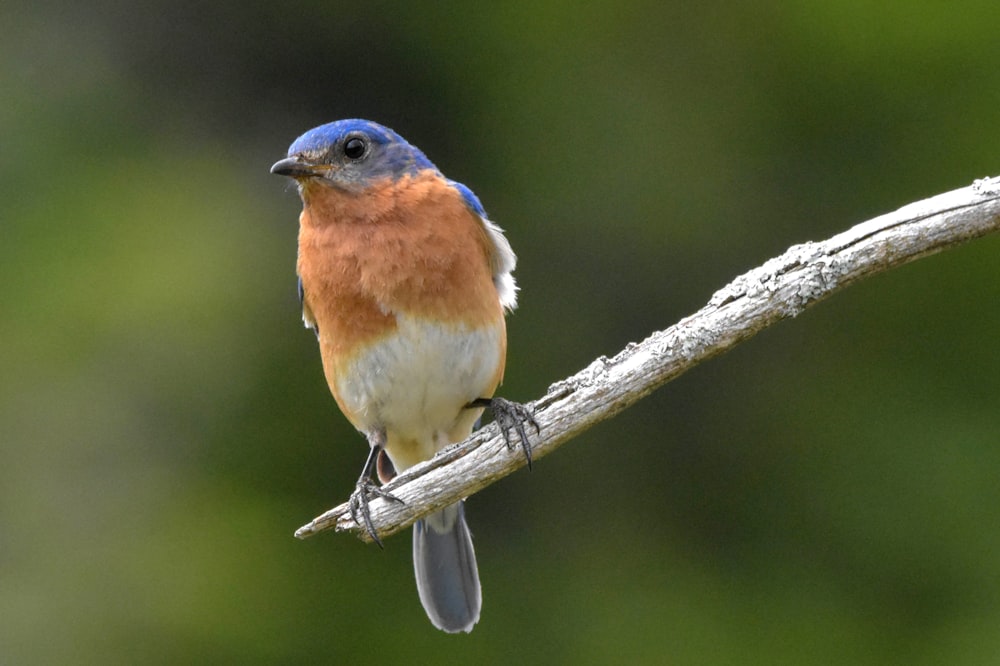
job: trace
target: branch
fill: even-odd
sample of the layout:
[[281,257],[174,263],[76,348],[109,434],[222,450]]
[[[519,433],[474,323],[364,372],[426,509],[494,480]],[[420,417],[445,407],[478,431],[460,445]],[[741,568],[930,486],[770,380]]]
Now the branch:
[[[600,357],[580,372],[551,386],[545,395],[531,404],[541,429],[540,437],[530,430],[535,461],[594,425],[616,415],[656,389],[700,363],[722,353],[781,320],[795,316],[825,298],[865,278],[1000,229],[1000,177],[978,180],[971,186],[929,198],[859,224],[827,240],[792,246],[784,253],[741,275],[713,295],[705,307],[665,330],[656,332],[640,343],[632,343],[612,358]],[[374,499],[370,504],[372,523],[381,536],[389,536],[411,525],[415,520],[482,489],[526,464],[519,447],[509,451],[495,424],[488,425],[463,442],[445,449],[431,460],[411,468],[384,487],[404,503]],[[346,502],[320,515],[295,533],[302,539],[330,528],[357,533],[365,541],[371,538],[352,519]]]

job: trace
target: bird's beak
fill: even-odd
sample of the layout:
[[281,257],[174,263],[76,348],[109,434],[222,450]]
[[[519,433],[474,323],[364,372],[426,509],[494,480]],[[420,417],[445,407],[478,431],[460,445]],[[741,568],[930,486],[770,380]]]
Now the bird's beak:
[[298,179],[300,178],[319,177],[323,176],[325,172],[330,169],[330,165],[320,164],[312,164],[305,162],[299,157],[288,157],[277,162],[271,167],[270,171],[272,174],[286,176]]

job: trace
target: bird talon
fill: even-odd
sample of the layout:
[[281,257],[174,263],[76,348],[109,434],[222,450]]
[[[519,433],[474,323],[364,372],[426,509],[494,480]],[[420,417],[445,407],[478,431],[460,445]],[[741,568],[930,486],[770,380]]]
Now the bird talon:
[[383,489],[368,478],[362,477],[357,484],[349,499],[349,507],[352,518],[358,525],[363,525],[373,542],[377,544],[380,548],[384,547],[371,518],[369,503],[372,498],[378,498],[403,504],[403,500]]
[[540,434],[540,427],[534,416],[533,412],[528,406],[497,397],[489,399],[489,406],[494,415],[494,419],[501,431],[508,450],[513,450],[515,445],[512,441],[511,430],[516,433],[520,442],[529,470],[532,468],[532,450],[525,426],[529,424],[534,427],[536,434]]

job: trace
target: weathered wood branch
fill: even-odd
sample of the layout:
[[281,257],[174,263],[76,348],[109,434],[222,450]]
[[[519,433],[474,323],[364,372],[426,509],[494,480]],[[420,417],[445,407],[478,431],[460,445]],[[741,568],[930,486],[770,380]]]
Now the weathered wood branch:
[[[613,417],[659,387],[702,362],[724,352],[779,321],[796,315],[827,297],[868,277],[1000,229],[1000,177],[975,181],[973,185],[920,201],[857,225],[825,241],[800,244],[740,276],[714,294],[706,306],[667,329],[655,332],[640,343],[631,343],[612,358],[601,357],[576,374],[552,385],[544,396],[531,403],[541,429],[540,436],[530,431],[535,461],[597,423]],[[462,442],[398,476],[385,488],[404,502],[371,501],[371,519],[380,536],[389,536],[411,525],[418,518],[474,493],[526,465],[520,447],[508,450],[495,425],[490,424]],[[295,533],[301,539],[331,528],[356,532],[363,540],[371,539],[352,519],[346,502],[320,515]]]

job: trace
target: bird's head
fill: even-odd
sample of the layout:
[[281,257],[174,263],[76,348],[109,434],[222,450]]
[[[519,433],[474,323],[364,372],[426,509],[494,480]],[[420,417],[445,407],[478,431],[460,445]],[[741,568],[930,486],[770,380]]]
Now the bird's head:
[[314,184],[321,184],[357,193],[372,184],[385,179],[396,180],[406,175],[413,175],[423,170],[436,168],[421,151],[390,129],[370,121],[358,119],[346,119],[323,125],[308,131],[293,142],[288,151],[288,156],[271,166],[271,173],[294,178],[304,190]]

